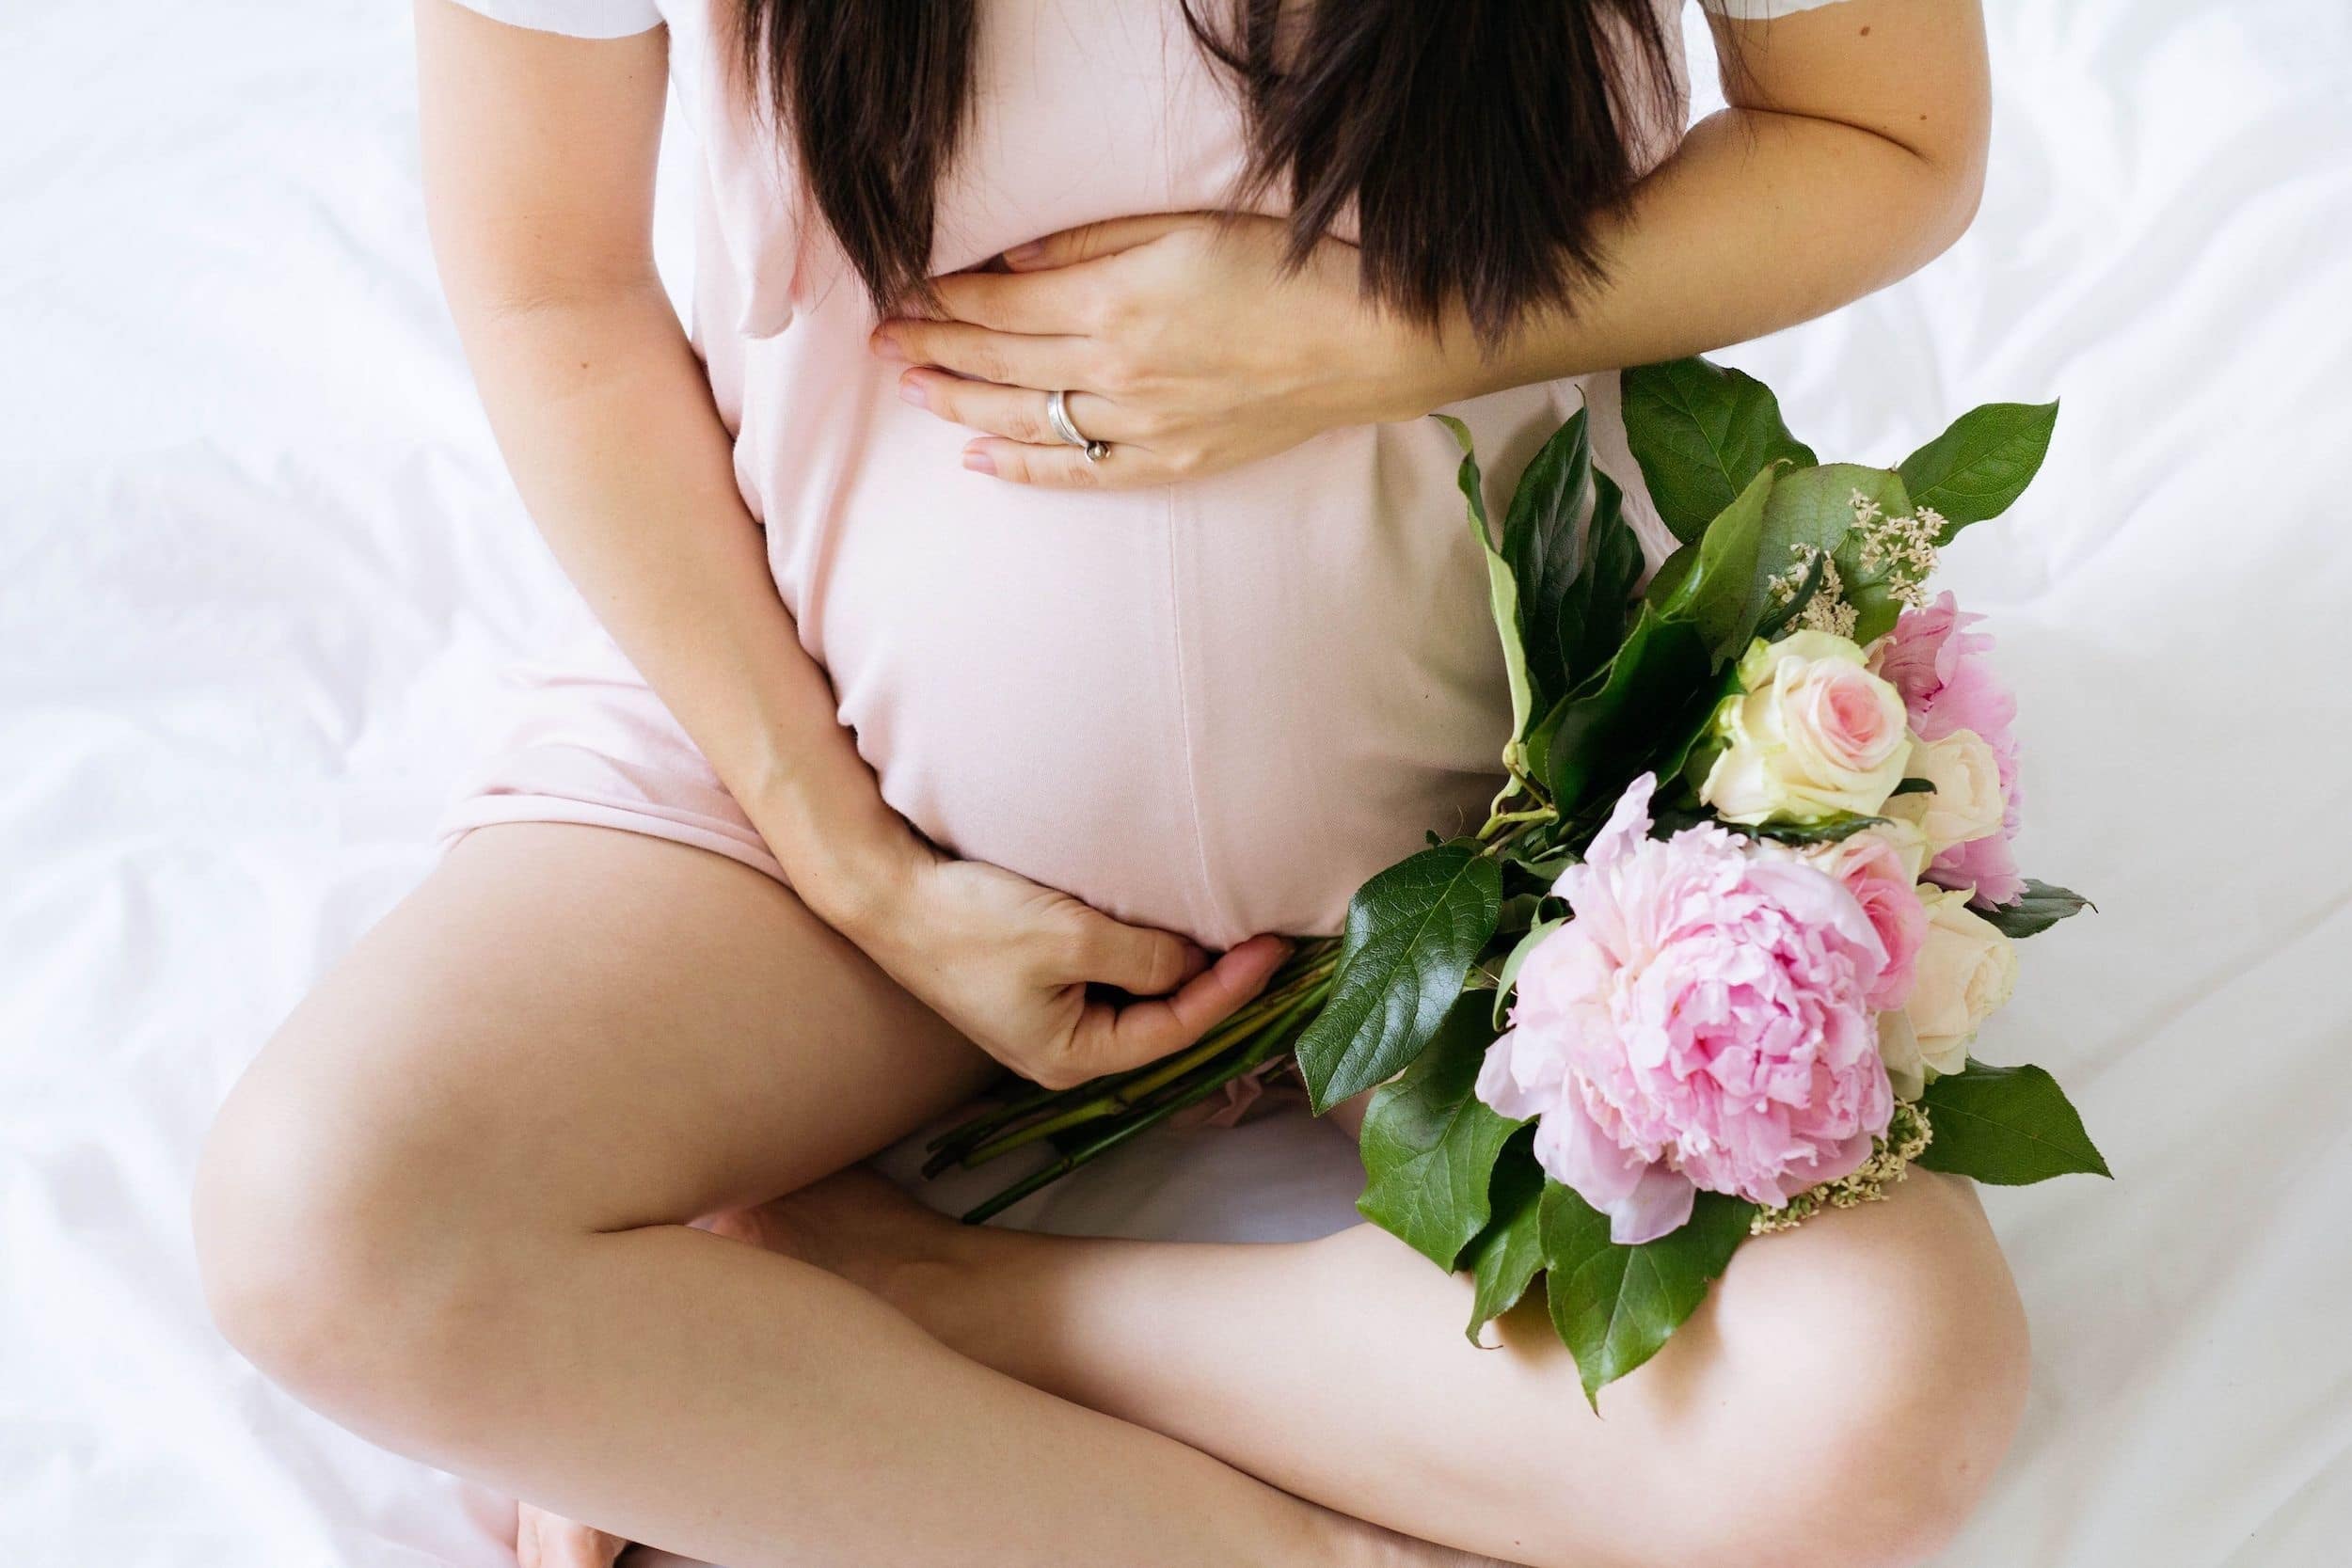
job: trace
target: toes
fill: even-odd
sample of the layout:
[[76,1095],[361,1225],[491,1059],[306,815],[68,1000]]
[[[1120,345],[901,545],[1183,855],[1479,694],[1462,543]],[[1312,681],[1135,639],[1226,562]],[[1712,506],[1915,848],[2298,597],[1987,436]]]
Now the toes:
[[527,1503],[518,1503],[517,1553],[518,1568],[612,1568],[628,1544],[625,1539],[555,1515]]

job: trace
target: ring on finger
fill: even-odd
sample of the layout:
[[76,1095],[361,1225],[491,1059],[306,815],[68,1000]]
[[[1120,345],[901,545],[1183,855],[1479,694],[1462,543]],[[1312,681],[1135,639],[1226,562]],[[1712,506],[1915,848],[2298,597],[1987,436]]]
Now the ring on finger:
[[1087,437],[1078,428],[1071,418],[1067,405],[1067,390],[1057,389],[1047,394],[1047,420],[1058,438],[1066,444],[1081,448],[1089,464],[1099,464],[1109,454],[1109,443]]

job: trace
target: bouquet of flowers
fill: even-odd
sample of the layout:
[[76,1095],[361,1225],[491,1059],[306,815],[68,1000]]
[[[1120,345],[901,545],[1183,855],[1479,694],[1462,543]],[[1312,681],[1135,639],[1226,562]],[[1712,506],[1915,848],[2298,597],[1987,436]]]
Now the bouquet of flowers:
[[1593,466],[1585,414],[1568,419],[1523,475],[1499,533],[1490,523],[1468,430],[1450,419],[1515,710],[1490,818],[1475,836],[1438,841],[1367,881],[1351,902],[1343,938],[1301,943],[1261,998],[1184,1053],[1077,1088],[1017,1098],[938,1139],[930,1168],[977,1164],[1042,1141],[1057,1157],[965,1217],[984,1217],[1241,1078],[1293,1060],[1317,1113],[1375,1086],[1362,1129],[1363,1213],[1442,1267],[1473,1275],[1472,1341],[1543,1275],[1550,1322],[1576,1359],[1588,1398],[1655,1355],[1744,1242],[1881,1196],[1912,1164],[2004,1185],[2107,1169],[2048,1072],[1975,1062],[1969,1045],[2015,980],[2013,943],[2089,907],[2075,893],[2020,877],[2010,847],[2021,819],[2013,702],[1986,659],[1992,639],[1929,581],[1942,548],[2017,499],[2045,455],[2057,404],[1978,407],[1892,469],[1820,461],[1788,431],[1772,391],[1751,377],[1694,357],[1624,373],[1627,438],[1661,516],[1682,544],[1649,580],[1617,486]]

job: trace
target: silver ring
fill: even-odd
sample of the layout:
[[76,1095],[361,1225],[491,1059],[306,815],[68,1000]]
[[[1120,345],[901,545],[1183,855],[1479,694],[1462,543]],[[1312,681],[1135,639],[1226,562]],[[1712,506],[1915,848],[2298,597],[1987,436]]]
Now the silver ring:
[[1047,413],[1049,422],[1058,438],[1066,444],[1081,448],[1089,464],[1101,463],[1110,451],[1108,443],[1089,438],[1075,425],[1069,413],[1067,405],[1068,391],[1057,389],[1048,393]]

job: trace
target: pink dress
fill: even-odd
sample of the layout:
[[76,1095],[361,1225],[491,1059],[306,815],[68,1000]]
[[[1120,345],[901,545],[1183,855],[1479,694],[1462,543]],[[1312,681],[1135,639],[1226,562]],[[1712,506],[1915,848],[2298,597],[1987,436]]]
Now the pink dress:
[[[1118,917],[1223,946],[1258,931],[1334,932],[1358,884],[1422,842],[1483,822],[1509,721],[1504,677],[1446,432],[1432,420],[1343,429],[1223,476],[1137,492],[1068,493],[1012,486],[959,467],[968,434],[898,400],[895,368],[866,352],[874,312],[775,145],[755,129],[710,14],[727,0],[465,0],[501,20],[598,37],[669,25],[671,71],[704,159],[692,327],[779,589],[890,804],[943,847],[1064,890]],[[1039,235],[1119,214],[1222,207],[1245,155],[1232,93],[1187,33],[1177,0],[986,0],[977,65],[977,115],[943,197],[936,271],[968,268]],[[448,811],[444,839],[489,823],[534,820],[603,824],[700,846],[782,878],[781,870],[691,740],[608,639],[526,671],[516,724]],[[1599,464],[1628,489],[1655,560],[1668,542],[1646,509],[1622,439],[1613,374],[1519,388],[1454,406],[1476,435],[1498,508],[1534,451],[1581,402],[1591,406]],[[1650,135],[1647,161],[1664,156],[1679,125]]]

